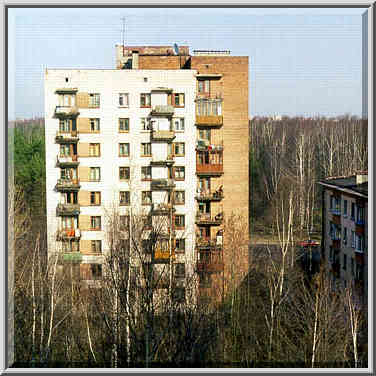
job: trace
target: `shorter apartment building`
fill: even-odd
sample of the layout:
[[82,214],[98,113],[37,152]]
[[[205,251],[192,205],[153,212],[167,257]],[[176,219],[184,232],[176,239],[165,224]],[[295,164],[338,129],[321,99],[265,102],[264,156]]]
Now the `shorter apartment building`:
[[368,176],[367,172],[349,176],[328,178],[318,183],[323,187],[322,198],[322,258],[324,263],[331,275],[332,280],[339,286],[346,287],[353,286],[356,295],[362,303],[366,304],[368,295],[368,251],[367,247],[368,239],[367,225],[368,221]]

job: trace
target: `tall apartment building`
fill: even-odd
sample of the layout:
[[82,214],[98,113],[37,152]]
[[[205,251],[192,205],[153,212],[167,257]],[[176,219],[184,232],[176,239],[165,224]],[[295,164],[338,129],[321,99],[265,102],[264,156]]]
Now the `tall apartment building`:
[[368,222],[368,177],[367,173],[358,173],[357,175],[342,177],[329,178],[318,183],[323,187],[322,200],[323,214],[322,219],[323,223],[322,236],[322,257],[326,266],[330,272],[334,282],[338,282],[340,286],[344,287],[353,286],[357,296],[361,302],[366,303],[368,295],[368,252],[367,248],[368,238],[367,224]]
[[116,69],[47,69],[45,75],[46,175],[48,236],[49,255],[57,250],[68,260],[75,258],[78,262],[81,279],[88,281],[102,278],[104,258],[110,248],[108,236],[112,213],[116,212],[125,226],[135,214],[145,217],[145,223],[154,229],[157,223],[166,223],[151,261],[156,266],[171,263],[173,275],[183,280],[198,275],[202,292],[213,286],[218,291],[235,252],[243,252],[239,270],[245,272],[249,266],[247,252],[239,249],[226,252],[226,235],[224,231],[224,218],[234,213],[242,215],[246,224],[244,230],[248,237],[248,149],[249,145],[248,122],[248,57],[231,57],[228,51],[196,51],[192,57],[187,46],[177,50],[167,46],[140,46],[134,47],[116,46]]

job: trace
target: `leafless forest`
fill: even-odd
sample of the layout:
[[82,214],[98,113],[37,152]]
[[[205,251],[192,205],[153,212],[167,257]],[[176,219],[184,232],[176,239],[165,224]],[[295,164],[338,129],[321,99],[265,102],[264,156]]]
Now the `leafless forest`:
[[[151,229],[154,235],[146,248],[142,241],[145,224],[143,217],[134,214],[125,225],[115,211],[108,213],[112,228],[106,236],[111,248],[105,260],[106,274],[99,289],[95,282],[89,289],[80,286],[77,259],[63,262],[60,255],[47,259],[46,240],[44,150],[43,122],[38,119],[11,126],[9,151],[14,153],[14,179],[10,176],[8,200],[9,210],[9,328],[14,330],[9,342],[14,348],[14,367],[297,367],[358,367],[367,365],[366,317],[355,307],[351,289],[338,293],[332,293],[329,280],[323,272],[309,279],[300,269],[296,261],[295,242],[306,237],[308,232],[321,230],[320,194],[316,182],[323,177],[345,175],[367,168],[367,125],[357,118],[343,117],[334,119],[283,118],[280,122],[260,117],[252,120],[250,134],[250,206],[251,238],[254,232],[275,236],[274,246],[249,246],[249,271],[239,286],[230,279],[226,280],[226,293],[215,305],[188,295],[186,301],[180,298],[176,281],[165,281],[163,268],[157,272],[146,260],[147,252],[152,253],[159,235],[158,228]],[[246,245],[239,231],[245,218],[226,218],[224,251],[232,255],[235,263],[237,250]],[[189,291],[194,291],[198,281],[193,278],[187,282]]]

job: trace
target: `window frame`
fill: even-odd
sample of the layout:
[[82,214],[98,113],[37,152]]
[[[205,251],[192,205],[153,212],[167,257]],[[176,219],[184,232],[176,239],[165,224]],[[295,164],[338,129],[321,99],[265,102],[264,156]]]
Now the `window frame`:
[[[130,191],[119,191],[119,206],[129,206],[130,204]],[[122,198],[123,194],[124,195],[126,199],[123,203],[122,201]]]
[[[94,239],[96,240],[91,240],[91,253],[96,254],[102,254],[102,240],[100,240]],[[98,250],[99,248],[99,252]]]
[[[99,191],[90,191],[90,206],[100,206],[101,204],[101,192]],[[99,202],[97,202],[97,197],[99,197]],[[94,196],[94,204],[92,199]]]
[[[90,172],[89,181],[92,182],[100,182],[101,180],[101,174],[100,167],[90,167]],[[97,171],[99,176],[97,179],[93,179],[92,176],[92,171]],[[95,175],[97,175],[96,173]]]
[[[177,205],[185,205],[185,191],[183,190],[175,190],[174,193],[174,204]],[[178,200],[177,198],[179,197],[180,199],[182,196],[182,200]]]
[[[184,108],[185,106],[185,93],[172,93],[171,98],[171,103],[174,108]],[[178,98],[178,103],[177,105],[176,101],[177,103],[176,98]],[[181,99],[182,97],[182,103],[181,101],[180,97]]]
[[185,248],[186,250],[185,243],[185,238],[178,238],[177,240],[176,238],[175,248],[175,252],[180,253],[185,253]]
[[[130,155],[130,143],[119,143],[118,152],[118,156],[123,158],[124,157],[129,157]],[[123,152],[122,154],[123,149],[124,148],[126,149],[124,154]]]
[[[148,143],[141,143],[141,157],[151,157],[152,155],[152,146],[151,142],[146,142]],[[145,153],[145,149],[144,148],[150,149],[150,153],[149,154]]]
[[90,133],[99,133],[100,131],[100,118],[89,118],[90,129]]
[[[174,142],[173,145],[174,145],[173,147],[174,155],[177,156],[185,156],[185,142]],[[183,153],[177,153],[177,152],[179,148],[179,146],[183,148]]]
[[[141,180],[144,181],[151,181],[152,179],[152,170],[151,166],[141,166]],[[144,171],[146,169],[151,172],[147,174],[144,174],[143,170]],[[145,177],[146,176],[148,177]]]
[[102,225],[101,217],[102,216],[90,216],[90,230],[95,231],[101,231],[102,228],[101,223]]
[[100,93],[89,93],[88,109],[89,108],[100,108]]
[[[141,197],[141,201],[142,205],[151,205],[152,203],[152,191],[142,191]],[[145,199],[148,198],[148,200]]]
[[[174,224],[177,229],[184,229],[185,227],[185,215],[183,214],[177,214],[176,216],[175,214]],[[183,225],[179,225],[178,222],[180,223],[182,221],[180,221],[182,218]],[[179,222],[178,220],[179,218]]]
[[89,156],[92,157],[100,157],[101,155],[101,144],[99,143],[89,143]]
[[[172,119],[172,129],[176,132],[185,132],[185,118],[183,117],[175,117],[173,118]],[[179,126],[177,128],[175,122],[178,122]]]
[[[130,125],[130,123],[129,118],[119,118],[118,121],[118,127],[119,133],[129,133]],[[125,124],[127,129],[122,129],[121,125],[123,120],[124,122],[125,120]]]
[[[151,108],[151,93],[140,93],[140,108]],[[141,103],[144,101],[144,104]]]
[[[175,166],[173,169],[174,175],[174,179],[177,181],[184,181],[185,179],[185,166]],[[177,175],[177,171],[181,170],[180,171],[179,175],[180,175],[182,170],[182,177]]]
[[[128,166],[120,166],[119,169],[119,180],[122,181],[126,181],[130,180],[130,167]],[[126,177],[122,177],[122,173],[124,173],[125,171],[125,175],[123,174]]]
[[141,132],[148,132],[152,131],[152,126],[150,117],[142,117],[140,118],[141,126]]
[[[118,107],[123,108],[129,108],[129,93],[125,93],[121,92],[123,93],[119,93],[118,100]],[[126,104],[122,104],[120,103],[122,98],[126,98]]]

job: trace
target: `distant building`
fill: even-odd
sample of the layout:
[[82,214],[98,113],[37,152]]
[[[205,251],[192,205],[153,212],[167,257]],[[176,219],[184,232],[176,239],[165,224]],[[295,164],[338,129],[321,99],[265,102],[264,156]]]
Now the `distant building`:
[[331,275],[333,281],[344,287],[353,286],[357,296],[363,303],[367,303],[368,293],[367,289],[368,279],[368,250],[367,248],[368,236],[367,226],[368,222],[368,178],[367,171],[356,175],[345,177],[334,177],[318,182],[323,187],[322,200],[322,255],[323,261]]

